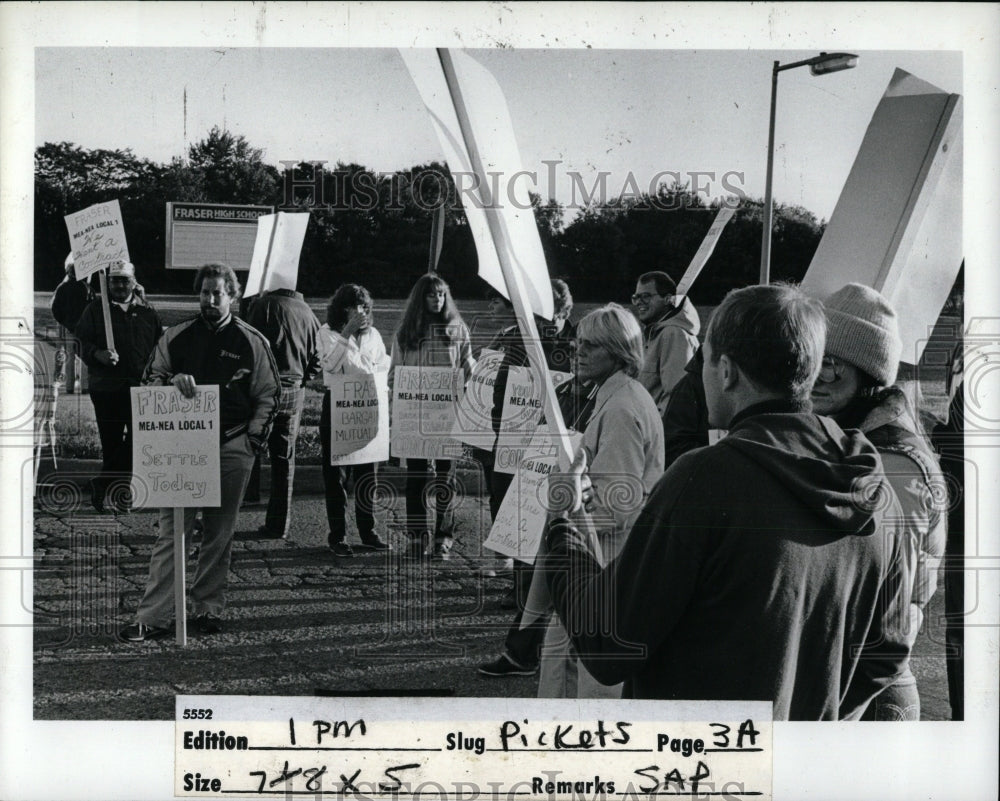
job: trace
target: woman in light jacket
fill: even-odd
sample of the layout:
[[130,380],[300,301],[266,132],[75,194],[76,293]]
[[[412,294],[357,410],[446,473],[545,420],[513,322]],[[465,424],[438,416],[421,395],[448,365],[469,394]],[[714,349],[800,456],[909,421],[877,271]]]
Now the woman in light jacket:
[[[576,378],[597,386],[592,414],[584,430],[582,446],[586,451],[594,495],[593,519],[605,564],[618,554],[650,491],[663,472],[664,458],[664,439],[662,422],[653,398],[636,378],[643,359],[642,332],[634,316],[619,305],[611,303],[590,313],[581,320],[577,328]],[[598,683],[579,661],[558,618],[553,616],[547,629],[541,664],[538,697],[621,697],[622,685],[607,687]]]
[[[898,497],[904,518],[910,599],[908,619],[898,621],[912,645],[920,628],[925,607],[936,589],[938,566],[943,555],[946,536],[946,520],[941,509],[945,487],[938,461],[922,432],[904,392],[894,385],[902,348],[895,312],[883,296],[872,288],[858,284],[848,284],[826,299],[827,337],[823,367],[812,394],[814,412],[833,417],[843,429],[859,428],[880,452],[886,477]],[[861,720],[919,720],[920,708],[916,680],[908,665],[903,674],[872,701]]]
[[[418,279],[408,298],[400,325],[393,338],[389,378],[390,394],[395,376],[395,368],[400,366],[423,367],[449,367],[462,370],[461,382],[467,380],[474,364],[469,331],[456,308],[447,283],[437,275],[427,274]],[[440,459],[432,461],[408,458],[405,496],[407,533],[410,539],[409,556],[416,558],[431,556],[442,559],[449,559],[453,541],[447,513],[454,503],[454,486],[450,476],[451,460]],[[433,528],[434,538],[431,546],[425,501],[433,497],[436,502],[436,521]]]
[[336,557],[347,558],[354,556],[354,550],[348,542],[345,516],[347,499],[346,483],[353,472],[355,491],[355,510],[361,545],[365,550],[386,551],[390,546],[375,532],[374,503],[377,478],[375,463],[344,466],[331,466],[331,377],[346,374],[370,375],[388,370],[389,360],[381,335],[371,323],[372,299],[366,288],[356,284],[344,284],[336,291],[327,305],[327,322],[319,330],[318,343],[325,387],[319,428],[323,462],[322,466],[329,531],[328,547]]

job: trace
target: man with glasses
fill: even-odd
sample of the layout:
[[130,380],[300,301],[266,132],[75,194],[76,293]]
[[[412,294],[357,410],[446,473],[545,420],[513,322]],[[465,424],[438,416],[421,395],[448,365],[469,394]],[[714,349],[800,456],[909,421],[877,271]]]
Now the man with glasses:
[[638,379],[652,396],[661,415],[665,412],[671,391],[684,375],[685,368],[697,349],[700,320],[696,309],[685,295],[677,304],[675,296],[676,284],[665,272],[655,271],[640,275],[632,301],[636,315],[643,325],[644,359]]

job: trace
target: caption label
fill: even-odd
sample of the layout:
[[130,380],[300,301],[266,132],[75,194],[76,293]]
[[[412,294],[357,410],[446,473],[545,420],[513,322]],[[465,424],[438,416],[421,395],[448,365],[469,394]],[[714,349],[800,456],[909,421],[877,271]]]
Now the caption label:
[[770,799],[772,790],[772,745],[771,704],[759,702],[687,702],[614,700],[536,700],[518,710],[509,700],[494,706],[495,719],[483,720],[483,699],[406,699],[404,711],[399,699],[206,696],[177,696],[175,794],[184,797],[212,794],[251,796],[311,795],[315,797],[382,798],[438,797],[457,798],[651,798],[673,796]]

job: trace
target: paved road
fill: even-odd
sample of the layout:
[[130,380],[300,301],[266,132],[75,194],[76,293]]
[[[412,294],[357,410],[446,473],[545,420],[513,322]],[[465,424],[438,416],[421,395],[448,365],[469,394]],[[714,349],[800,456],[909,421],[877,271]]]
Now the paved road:
[[[398,551],[339,561],[325,550],[326,525],[322,495],[316,493],[318,469],[306,467],[299,478],[292,541],[260,541],[239,536],[234,546],[225,633],[190,640],[184,649],[171,641],[130,644],[115,642],[113,631],[129,621],[142,593],[154,534],[152,513],[141,511],[120,519],[88,513],[71,490],[54,495],[44,490],[35,503],[35,597],[34,710],[35,719],[127,720],[172,718],[176,693],[310,695],[320,692],[373,694],[406,691],[474,696],[534,697],[535,679],[486,679],[475,674],[475,665],[497,654],[511,614],[498,606],[510,580],[480,577],[478,568],[492,557],[480,545],[488,514],[481,496],[467,496],[459,513],[460,539],[452,562],[414,565],[398,558],[403,537],[393,526],[403,502],[388,502],[376,517]],[[942,592],[936,593],[913,659],[927,720],[949,718],[943,656]],[[263,505],[244,507],[238,530],[251,533],[263,522]],[[83,478],[94,465],[61,462],[58,477]]]

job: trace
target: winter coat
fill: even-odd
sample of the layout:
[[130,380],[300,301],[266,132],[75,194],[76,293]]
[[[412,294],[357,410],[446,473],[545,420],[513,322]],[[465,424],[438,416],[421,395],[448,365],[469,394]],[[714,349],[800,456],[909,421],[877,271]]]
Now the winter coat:
[[605,685],[627,680],[626,695],[637,698],[772,700],[774,720],[857,719],[872,698],[904,672],[911,645],[898,623],[906,601],[899,503],[883,475],[879,453],[859,432],[844,432],[830,419],[794,410],[791,404],[773,400],[747,409],[733,420],[728,436],[716,444],[684,454],[661,478],[629,534],[621,554],[602,571],[574,522],[559,519],[550,526],[543,567],[553,602],[585,666]]

